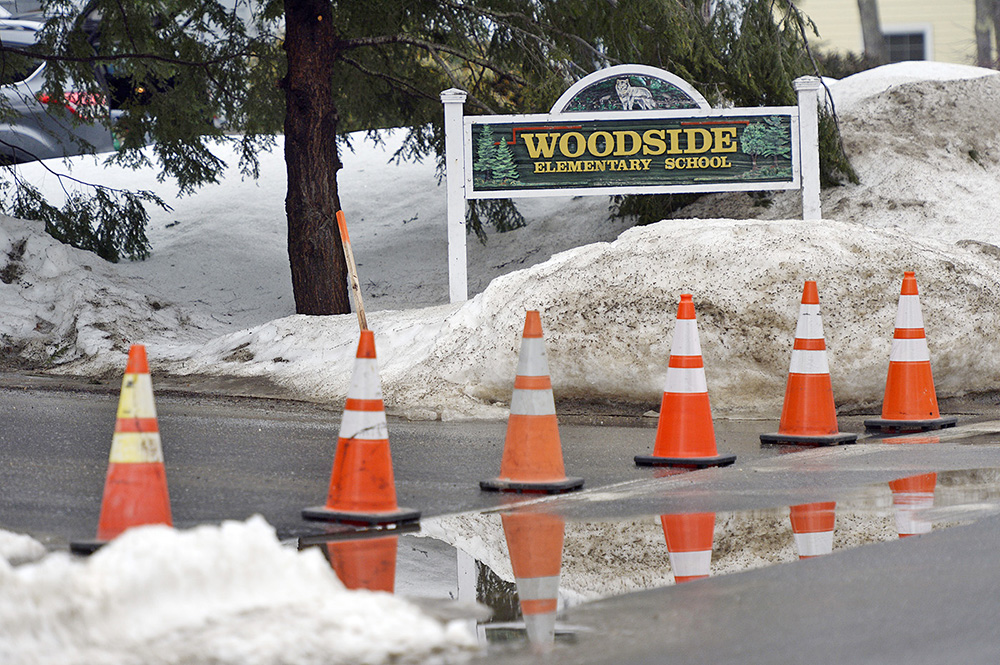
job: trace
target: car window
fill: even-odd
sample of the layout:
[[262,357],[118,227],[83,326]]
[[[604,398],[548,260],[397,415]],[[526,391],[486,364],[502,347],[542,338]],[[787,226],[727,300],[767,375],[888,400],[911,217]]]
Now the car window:
[[36,58],[25,57],[19,54],[13,54],[4,52],[0,52],[0,85],[6,85],[19,82],[25,80],[41,66],[42,61]]
[[[6,85],[23,81],[36,71],[42,64],[42,60],[17,53],[12,53],[0,48],[0,85]],[[5,39],[0,35],[0,47],[7,47],[29,52],[39,50],[38,46],[34,44],[27,44]]]

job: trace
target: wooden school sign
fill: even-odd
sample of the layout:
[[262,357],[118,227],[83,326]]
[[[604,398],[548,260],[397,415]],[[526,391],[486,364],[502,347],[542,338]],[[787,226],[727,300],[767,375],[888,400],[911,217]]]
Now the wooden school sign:
[[794,82],[800,98],[798,107],[776,107],[712,109],[704,98],[686,82],[665,70],[638,65],[620,65],[591,74],[570,87],[556,102],[548,114],[463,117],[462,108],[466,94],[453,88],[440,94],[445,107],[446,171],[448,185],[449,267],[450,299],[454,302],[467,299],[465,204],[466,199],[797,189],[803,189],[803,218],[820,219],[817,120],[818,79],[806,76]]

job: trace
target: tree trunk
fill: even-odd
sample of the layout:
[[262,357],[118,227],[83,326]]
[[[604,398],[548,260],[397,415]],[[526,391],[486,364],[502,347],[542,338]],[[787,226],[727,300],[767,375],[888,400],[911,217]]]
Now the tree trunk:
[[882,32],[878,9],[878,0],[858,0],[858,4],[864,47],[864,55],[871,63],[878,65],[888,63],[888,51],[885,38]]
[[993,34],[997,57],[991,66],[1000,69],[1000,0],[993,0],[992,5]]
[[332,94],[332,69],[337,56],[330,0],[285,0],[287,73],[282,83],[286,98],[286,114],[284,123],[287,182],[286,208],[288,231],[288,249],[296,313],[318,315],[350,313],[346,263],[335,217],[340,207],[337,189],[336,175],[341,166],[336,147],[336,135],[339,118]]
[[976,65],[988,68],[993,66],[992,49],[990,29],[994,15],[993,11],[995,3],[991,0],[975,0],[975,25],[974,30],[976,46]]

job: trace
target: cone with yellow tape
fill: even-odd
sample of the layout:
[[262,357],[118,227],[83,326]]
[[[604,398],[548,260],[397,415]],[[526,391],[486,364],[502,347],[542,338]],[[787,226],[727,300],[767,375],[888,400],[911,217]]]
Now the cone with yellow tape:
[[160,436],[145,346],[139,344],[131,345],[121,390],[97,532],[97,541],[71,542],[71,551],[83,554],[90,553],[131,527],[150,524],[162,524],[173,526]]

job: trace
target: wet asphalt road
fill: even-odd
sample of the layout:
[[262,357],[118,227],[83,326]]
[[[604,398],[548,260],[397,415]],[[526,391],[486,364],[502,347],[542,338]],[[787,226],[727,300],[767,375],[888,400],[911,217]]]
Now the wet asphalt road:
[[[341,415],[339,409],[287,401],[157,393],[154,389],[174,524],[180,528],[262,514],[284,538],[311,533],[316,526],[300,519],[300,509],[325,502]],[[69,541],[94,538],[119,396],[112,386],[90,391],[79,385],[75,390],[22,387],[0,387],[0,527],[32,534],[52,548],[63,548]],[[503,422],[410,422],[390,418],[390,441],[399,505],[420,510],[424,517],[499,506],[508,499],[479,489],[479,481],[498,476],[506,426]],[[634,466],[633,456],[652,452],[655,418],[632,419],[633,426],[593,426],[562,423],[560,433],[567,475],[584,477],[586,488],[654,477],[655,472]],[[742,460],[779,453],[759,446],[756,432],[772,423],[744,421],[718,426],[718,449],[737,453]]]
[[[562,621],[580,628],[574,644],[559,644],[548,653],[490,651],[488,662],[601,663],[1000,663],[1000,505],[970,505],[968,523],[916,537],[836,552],[827,556],[604,600],[572,608]],[[762,509],[836,499],[864,486],[918,473],[956,469],[1000,468],[1000,428],[993,405],[961,416],[960,426],[931,445],[896,445],[866,438],[854,446],[802,451],[761,447],[756,436],[777,424],[765,421],[716,422],[719,451],[738,454],[735,466],[667,477],[632,465],[632,456],[651,452],[654,422],[638,420],[635,427],[561,425],[566,472],[587,479],[584,492],[544,500],[544,507],[574,519],[599,519],[670,512]],[[324,500],[340,415],[335,409],[277,401],[158,394],[156,398],[175,525],[180,527],[261,513],[286,537],[308,534],[313,527],[299,518],[300,509]],[[94,536],[117,401],[117,389],[74,391],[21,387],[8,377],[0,391],[0,528],[32,534],[53,548]],[[477,481],[497,475],[505,427],[504,423],[391,422],[390,436],[400,504],[422,510],[425,516],[500,506],[504,498],[479,491]],[[861,417],[841,419],[841,429],[859,431]]]

